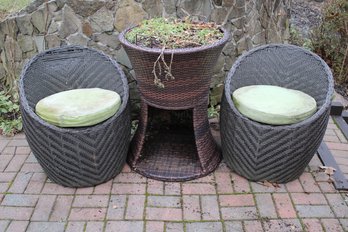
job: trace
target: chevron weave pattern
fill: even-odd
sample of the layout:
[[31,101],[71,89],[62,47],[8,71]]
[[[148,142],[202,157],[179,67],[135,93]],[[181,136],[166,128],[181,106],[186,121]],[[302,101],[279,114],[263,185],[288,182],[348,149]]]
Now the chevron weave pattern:
[[[239,58],[231,69],[225,82],[225,86],[221,109],[221,127],[222,153],[225,160],[231,169],[250,180],[257,181],[265,180],[280,183],[288,182],[300,176],[317,150],[323,138],[327,126],[333,91],[333,81],[331,71],[324,61],[316,55],[299,47],[288,45],[281,45],[274,44],[259,47],[248,52]],[[244,86],[259,84],[274,85],[303,91],[316,99],[318,108],[317,112],[311,117],[299,123],[285,126],[274,126],[262,124],[251,120],[241,115],[235,107],[231,98],[233,91]]]
[[[20,99],[24,130],[31,150],[51,180],[62,185],[72,187],[80,187],[93,186],[109,180],[120,172],[125,163],[130,139],[129,93],[127,80],[117,63],[105,55],[95,50],[77,46],[70,46],[61,48],[48,50],[34,57],[25,67],[20,78]],[[121,95],[122,104],[119,110],[114,116],[103,122],[94,126],[81,128],[60,128],[49,124],[37,116],[34,111],[36,103],[42,98],[58,92],[78,88],[91,88],[96,87],[115,91]]]

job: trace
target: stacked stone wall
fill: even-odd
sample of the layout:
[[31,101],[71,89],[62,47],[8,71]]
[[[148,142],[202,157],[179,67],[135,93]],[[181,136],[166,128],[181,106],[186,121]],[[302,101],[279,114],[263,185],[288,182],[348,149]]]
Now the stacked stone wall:
[[72,44],[77,44],[98,49],[115,58],[122,66],[128,78],[131,89],[131,96],[133,100],[139,99],[135,88],[134,75],[131,65],[124,50],[119,43],[117,35],[126,27],[137,24],[142,20],[154,17],[177,17],[182,18],[188,16],[217,23],[229,30],[231,34],[231,39],[224,49],[214,69],[213,80],[211,86],[214,89],[212,93],[218,97],[221,93],[221,85],[228,71],[238,56],[253,47],[268,43],[282,43],[287,41],[289,36],[288,24],[289,18],[290,0],[158,0],[53,0],[49,1],[41,0],[36,0],[30,6],[0,23],[0,84],[15,84],[14,77],[18,77],[24,64],[37,53],[50,48]]

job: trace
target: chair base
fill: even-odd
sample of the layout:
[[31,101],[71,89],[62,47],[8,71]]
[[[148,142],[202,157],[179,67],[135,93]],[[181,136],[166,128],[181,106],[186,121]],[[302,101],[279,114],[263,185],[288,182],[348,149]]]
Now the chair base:
[[[201,127],[198,128],[194,126],[195,114],[193,113],[195,109],[175,111],[169,110],[162,110],[150,106],[142,101],[142,110],[138,129],[131,143],[131,148],[128,157],[128,162],[133,170],[147,177],[158,180],[167,181],[185,181],[194,179],[205,176],[209,174],[216,169],[221,160],[221,154],[212,137],[209,128],[208,120],[205,121],[208,125],[207,130]],[[204,164],[205,160],[210,160],[209,165]],[[199,139],[194,135],[199,135]],[[200,141],[202,137],[204,142]]]

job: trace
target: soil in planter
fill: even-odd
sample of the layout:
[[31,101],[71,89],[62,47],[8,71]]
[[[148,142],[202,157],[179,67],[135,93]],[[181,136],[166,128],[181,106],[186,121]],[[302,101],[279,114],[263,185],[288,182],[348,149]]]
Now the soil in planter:
[[176,19],[154,18],[149,20],[145,20],[135,27],[125,33],[125,39],[131,43],[141,47],[161,49],[157,59],[153,61],[153,71],[152,69],[154,85],[160,88],[165,88],[163,80],[174,80],[175,78],[172,72],[172,65],[174,57],[174,52],[172,52],[170,59],[164,55],[166,49],[187,48],[193,48],[216,43],[223,38],[224,34],[220,28],[215,23],[195,22],[191,21],[188,19]]
[[223,34],[219,28],[215,23],[195,22],[191,21],[188,19],[176,19],[154,18],[149,20],[144,20],[139,26],[134,28],[127,32],[126,39],[130,42],[139,46],[144,47],[165,49],[186,48],[198,47],[203,45],[212,44],[223,38]]

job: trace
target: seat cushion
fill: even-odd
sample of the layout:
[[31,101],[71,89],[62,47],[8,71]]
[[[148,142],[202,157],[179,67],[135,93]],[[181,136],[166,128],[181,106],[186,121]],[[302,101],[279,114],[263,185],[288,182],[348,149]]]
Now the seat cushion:
[[267,124],[276,125],[283,125],[296,123],[308,118],[316,112],[317,108],[316,102],[314,98],[300,91],[276,86],[266,85],[252,85],[240,88],[234,91],[232,95],[233,101],[239,112],[245,116],[255,121]]
[[118,110],[121,104],[121,99],[119,94],[113,91],[97,88],[87,88],[83,89],[77,89],[60,92],[41,99],[36,106],[36,113],[44,120],[51,124],[61,127],[79,127],[95,125],[113,116]]

